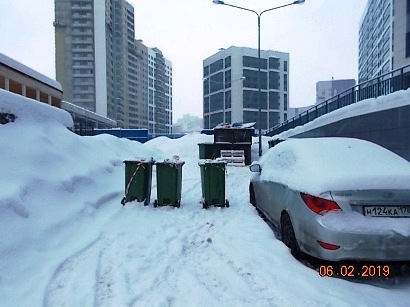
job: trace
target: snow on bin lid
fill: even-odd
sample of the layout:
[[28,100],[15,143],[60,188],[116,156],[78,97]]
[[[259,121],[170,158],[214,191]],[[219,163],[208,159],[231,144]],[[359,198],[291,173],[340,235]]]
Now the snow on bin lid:
[[227,160],[226,162],[225,160],[221,158],[217,158],[213,160],[209,159],[200,159],[198,163],[199,166],[203,165],[216,164],[218,165],[223,164],[227,164]]
[[185,163],[185,161],[181,160],[179,156],[177,155],[173,155],[172,158],[168,158],[163,160],[164,161],[158,161],[155,163],[161,164],[165,164],[180,165],[184,165]]
[[137,158],[133,160],[124,160],[123,163],[129,162],[133,162],[148,163],[155,163],[155,159],[154,161],[153,157],[148,157],[150,158]]
[[214,129],[223,129],[230,128],[245,129],[249,128],[250,129],[254,129],[254,124],[255,126],[256,122],[252,122],[250,123],[240,123],[226,124],[222,123],[217,125]]

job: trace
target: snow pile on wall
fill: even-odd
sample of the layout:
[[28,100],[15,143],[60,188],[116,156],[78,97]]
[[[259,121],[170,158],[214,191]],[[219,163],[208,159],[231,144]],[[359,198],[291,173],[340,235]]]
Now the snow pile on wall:
[[0,113],[8,113],[16,115],[16,122],[22,121],[20,120],[37,122],[52,121],[56,121],[69,128],[73,127],[73,120],[70,114],[64,110],[54,107],[42,102],[32,99],[7,91],[0,89]]

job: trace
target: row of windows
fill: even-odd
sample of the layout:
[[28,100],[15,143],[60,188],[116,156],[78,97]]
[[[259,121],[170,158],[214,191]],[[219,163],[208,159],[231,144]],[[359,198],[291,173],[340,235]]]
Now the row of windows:
[[[204,97],[204,113],[208,113],[224,109],[231,109],[231,91],[227,91],[224,97],[223,92],[217,93],[208,97]],[[267,93],[268,92],[261,92],[261,109],[266,110],[269,105],[269,109],[280,109],[280,97],[278,92],[269,92],[269,99]],[[258,97],[259,91],[243,90],[243,108],[248,109],[259,109],[259,102]],[[284,110],[287,110],[287,103],[288,95],[284,93]]]
[[[278,70],[280,69],[280,60],[279,58],[269,57],[269,59],[262,58],[260,59],[261,63],[261,69],[268,69],[268,63],[269,65],[269,69],[273,69]],[[243,56],[242,60],[243,64],[244,67],[255,68],[259,68],[259,60],[257,57]],[[288,62],[284,60],[284,71],[288,71]]]
[[221,112],[205,116],[204,119],[204,128],[207,129],[213,128],[219,124],[222,123],[230,123],[232,122],[231,113],[232,112],[228,111],[226,112],[225,113],[225,120],[224,117],[223,112]]
[[[204,91],[204,95],[217,91],[231,87],[231,70],[225,71],[225,78],[223,72],[220,72],[211,76],[203,81]],[[280,76],[279,72],[273,71],[269,71],[269,83],[267,77],[267,72],[261,71],[261,89],[267,89],[268,83],[270,89],[280,90]],[[243,71],[243,76],[246,78],[242,81],[244,88],[252,88],[257,89],[259,88],[258,71],[245,69]],[[288,79],[287,74],[284,74],[284,91],[288,91]]]
[[[261,128],[262,129],[267,129],[276,125],[279,124],[280,120],[280,116],[278,112],[261,112],[261,113],[253,111],[244,111],[243,116],[243,122],[256,122],[255,126],[253,126],[257,129]],[[261,119],[259,122],[259,115]],[[260,126],[260,121],[262,124],[262,126]],[[268,114],[269,116],[269,122],[268,119]]]

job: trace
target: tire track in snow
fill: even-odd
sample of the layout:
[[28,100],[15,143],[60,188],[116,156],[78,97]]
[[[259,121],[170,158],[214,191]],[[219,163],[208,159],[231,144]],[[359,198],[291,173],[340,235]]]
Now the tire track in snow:
[[121,267],[120,263],[118,261],[121,257],[120,252],[121,250],[116,242],[125,233],[121,233],[116,237],[111,236],[105,240],[104,247],[100,250],[97,269],[96,272],[96,285],[94,306],[102,307],[107,306],[107,307],[116,306],[122,306],[125,304],[120,300],[124,297],[123,288],[123,282]]
[[[148,256],[145,257],[139,254],[139,260],[140,266],[128,275],[127,280],[129,287],[129,306],[171,305],[180,292],[178,283],[181,272],[190,260],[190,254],[189,250],[196,245],[199,240],[200,229],[204,227],[204,222],[196,223],[197,219],[195,212],[188,214],[177,212],[181,209],[177,209],[166,213],[172,214],[173,219],[168,219],[167,223],[162,224],[158,231],[152,234],[153,243],[152,244],[153,248],[147,251]],[[184,225],[186,228],[179,228],[175,226],[179,224]],[[186,225],[193,225],[187,228]],[[138,288],[134,286],[138,284]],[[134,263],[137,261],[130,261]]]
[[[98,263],[96,260],[101,252],[108,248],[111,243],[107,240],[102,240],[101,236],[100,236],[77,252],[64,260],[56,269],[46,288],[43,299],[43,306],[72,306],[78,304],[75,302],[80,302],[83,304],[88,305],[87,302],[81,299],[92,300],[88,302],[91,304],[95,291],[95,278],[98,267],[90,267],[90,264]],[[71,295],[75,293],[75,298]]]

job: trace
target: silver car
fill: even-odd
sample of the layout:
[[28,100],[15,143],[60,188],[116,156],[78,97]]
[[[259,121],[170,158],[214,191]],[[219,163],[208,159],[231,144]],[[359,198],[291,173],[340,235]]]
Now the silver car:
[[297,257],[304,253],[320,259],[334,261],[345,260],[410,261],[410,163],[394,153],[373,143],[358,139],[329,137],[321,138],[289,139],[276,145],[268,150],[259,161],[251,164],[250,169],[253,173],[249,186],[250,202],[266,216],[281,232],[283,241]]

